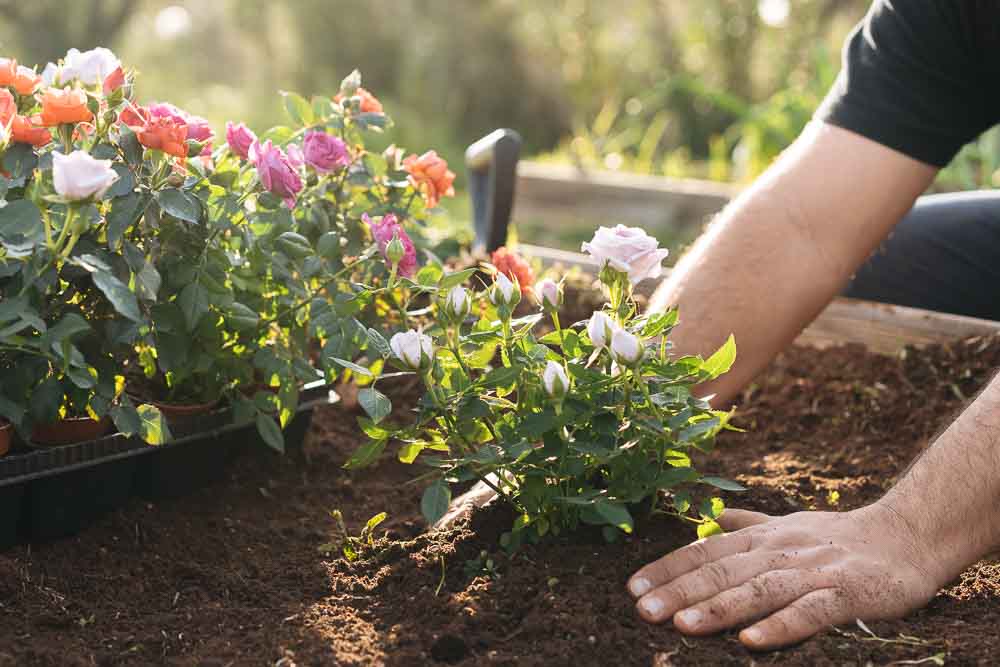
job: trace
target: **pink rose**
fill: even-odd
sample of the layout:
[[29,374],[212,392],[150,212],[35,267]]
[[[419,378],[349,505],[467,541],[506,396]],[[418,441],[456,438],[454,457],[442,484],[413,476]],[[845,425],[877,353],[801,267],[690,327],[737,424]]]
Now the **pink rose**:
[[245,124],[241,123],[235,125],[231,122],[227,122],[226,129],[226,137],[227,143],[231,151],[242,159],[247,159],[250,148],[257,140],[256,136]]
[[264,188],[282,199],[289,208],[294,208],[297,194],[302,190],[303,184],[298,172],[286,153],[281,148],[273,146],[269,139],[264,144],[254,141],[249,150],[248,155],[249,159],[257,168],[259,177]]
[[638,227],[627,227],[620,224],[613,228],[600,227],[590,242],[582,244],[582,251],[590,254],[602,269],[609,264],[616,271],[627,274],[630,282],[634,285],[647,278],[658,278],[662,271],[661,263],[670,252],[666,249],[659,249],[657,240]]
[[305,162],[319,173],[327,173],[339,170],[349,164],[350,160],[346,144],[340,139],[322,131],[310,131],[305,136],[303,148]]
[[417,265],[416,251],[414,245],[402,226],[398,222],[396,216],[392,214],[385,215],[377,223],[366,214],[362,214],[362,220],[370,227],[374,239],[384,258],[386,257],[386,249],[394,236],[398,236],[404,247],[405,253],[398,265],[398,275],[409,278],[415,274]]

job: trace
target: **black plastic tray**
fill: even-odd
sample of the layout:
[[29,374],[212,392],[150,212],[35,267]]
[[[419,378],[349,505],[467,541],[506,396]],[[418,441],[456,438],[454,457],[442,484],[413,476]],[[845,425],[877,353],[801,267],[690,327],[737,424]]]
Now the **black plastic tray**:
[[[134,494],[148,499],[180,496],[223,477],[226,466],[235,457],[253,447],[264,447],[254,424],[232,424],[229,410],[219,410],[175,430],[176,439],[166,445],[150,446],[138,438],[117,434],[86,442],[0,457],[0,550],[23,541],[49,540],[74,534],[94,519],[122,505]],[[314,383],[303,389],[298,410],[285,429],[286,451],[294,452],[300,448],[316,407],[337,403],[338,396],[325,383]]]

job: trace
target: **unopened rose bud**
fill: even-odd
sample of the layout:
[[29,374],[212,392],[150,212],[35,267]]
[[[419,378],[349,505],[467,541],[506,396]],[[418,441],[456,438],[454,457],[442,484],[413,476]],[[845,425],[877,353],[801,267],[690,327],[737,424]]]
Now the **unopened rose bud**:
[[550,280],[542,280],[534,286],[534,291],[535,297],[539,305],[544,309],[550,311],[556,311],[561,307],[563,299],[563,292],[562,285]]
[[611,354],[613,358],[619,365],[627,367],[633,367],[642,361],[644,349],[639,339],[634,335],[623,329],[618,329],[612,335],[610,347]]
[[394,334],[390,340],[390,348],[395,357],[406,367],[416,371],[425,370],[433,363],[434,355],[433,343],[431,337],[414,330]]
[[449,291],[445,299],[444,310],[447,317],[455,321],[460,322],[468,316],[471,310],[471,297],[468,291],[462,286],[456,286]]
[[397,233],[394,233],[392,238],[386,247],[385,252],[386,259],[394,266],[397,266],[405,256],[406,252],[405,246]]
[[559,399],[563,398],[569,389],[569,380],[562,365],[556,362],[549,360],[543,373],[542,379],[544,388],[546,393],[550,398]]
[[491,303],[496,306],[505,306],[512,309],[519,303],[521,297],[519,285],[515,281],[511,281],[503,272],[496,275],[495,281],[489,292],[489,296]]
[[188,157],[196,157],[202,154],[204,147],[204,143],[196,140],[187,140],[186,143],[188,153]]
[[595,349],[602,349],[609,345],[614,333],[619,327],[607,314],[602,311],[595,311],[592,315],[588,322],[587,327],[588,334]]

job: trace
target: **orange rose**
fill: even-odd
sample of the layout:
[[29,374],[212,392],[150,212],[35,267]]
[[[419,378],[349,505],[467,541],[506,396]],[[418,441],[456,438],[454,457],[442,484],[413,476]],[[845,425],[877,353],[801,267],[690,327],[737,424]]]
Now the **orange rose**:
[[14,59],[0,58],[0,86],[12,86],[17,76],[17,63]]
[[144,107],[135,108],[128,106],[119,116],[120,121],[131,128],[135,133],[140,143],[148,148],[158,150],[180,158],[186,158],[188,153],[186,141],[188,137],[188,127],[186,123],[180,122],[175,118],[170,116],[152,116]]
[[19,94],[26,96],[34,93],[42,82],[42,77],[33,70],[27,67],[19,66],[16,71],[16,74],[12,85]]
[[454,196],[453,183],[456,175],[448,169],[447,162],[438,156],[436,152],[431,150],[418,157],[414,155],[406,157],[403,161],[403,167],[409,174],[409,180],[413,187],[423,194],[428,207],[436,207],[442,196]]
[[13,122],[11,128],[13,141],[17,143],[23,143],[30,144],[36,147],[44,146],[52,140],[52,136],[49,129],[40,125],[40,119],[37,115],[31,118],[18,115],[13,118]]
[[516,278],[523,296],[529,295],[535,282],[535,277],[531,266],[517,254],[505,247],[501,247],[492,253],[491,263],[502,273],[512,280]]
[[10,124],[11,120],[17,114],[17,107],[16,102],[12,94],[6,88],[0,88],[0,124],[5,128]]
[[93,116],[87,106],[87,97],[84,91],[67,88],[61,90],[57,88],[49,88],[44,91],[42,98],[42,107],[41,120],[43,125],[50,126],[92,121]]
[[[360,111],[364,113],[383,113],[383,107],[380,101],[370,92],[363,88],[359,87],[355,93],[360,99]],[[334,97],[334,101],[341,102],[344,95],[339,94]]]

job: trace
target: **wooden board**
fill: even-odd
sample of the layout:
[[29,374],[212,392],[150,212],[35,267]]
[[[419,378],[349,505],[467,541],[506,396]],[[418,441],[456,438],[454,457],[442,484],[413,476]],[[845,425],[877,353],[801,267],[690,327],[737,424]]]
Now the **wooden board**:
[[514,222],[543,218],[547,223],[558,224],[576,220],[606,220],[608,225],[618,223],[654,228],[675,228],[701,225],[739,193],[740,188],[732,185],[691,179],[677,179],[599,170],[586,170],[573,166],[522,161],[518,166],[517,197],[513,215]]
[[[1000,322],[906,307],[837,297],[802,333],[795,342],[820,346],[851,342],[862,343],[875,352],[894,354],[905,345],[919,345],[975,336],[1000,334]],[[518,250],[525,256],[539,260],[545,266],[561,265],[566,267],[578,266],[585,271],[593,272],[597,268],[595,262],[587,255],[520,243]],[[638,286],[643,293],[651,293],[658,284],[651,280]]]

